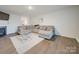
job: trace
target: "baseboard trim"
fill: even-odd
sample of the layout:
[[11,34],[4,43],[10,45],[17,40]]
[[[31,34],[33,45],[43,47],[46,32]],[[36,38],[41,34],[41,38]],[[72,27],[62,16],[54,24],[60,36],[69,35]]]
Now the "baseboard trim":
[[77,39],[75,38],[69,37],[61,35],[56,35],[59,36],[60,36],[71,39]]
[[65,36],[61,35],[57,35],[57,36],[61,36],[69,39],[73,39],[77,41],[79,44],[79,40],[78,40],[75,38]]

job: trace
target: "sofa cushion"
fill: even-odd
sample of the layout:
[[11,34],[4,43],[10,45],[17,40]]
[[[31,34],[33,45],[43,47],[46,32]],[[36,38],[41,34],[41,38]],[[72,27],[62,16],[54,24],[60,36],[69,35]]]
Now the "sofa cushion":
[[46,31],[53,31],[54,29],[54,27],[52,26],[47,26]]
[[39,30],[39,33],[42,34],[48,34],[50,31]]
[[39,29],[33,29],[32,32],[37,33],[39,33]]
[[35,26],[35,29],[39,29],[40,26]]
[[40,26],[40,30],[46,30],[46,26]]
[[19,25],[18,30],[26,30],[26,26],[20,26]]

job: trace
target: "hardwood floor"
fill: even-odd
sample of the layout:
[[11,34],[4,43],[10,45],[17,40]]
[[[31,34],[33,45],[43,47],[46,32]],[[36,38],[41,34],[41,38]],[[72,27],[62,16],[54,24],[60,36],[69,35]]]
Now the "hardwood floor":
[[[78,54],[79,52],[79,43],[76,43],[78,42],[74,39],[72,39],[60,36],[57,36],[54,41],[48,40],[44,40],[32,48],[26,52],[24,53],[27,54],[66,54],[64,53],[70,54],[68,53],[72,54],[74,53]],[[9,37],[11,36],[15,36],[15,34],[11,35],[9,35],[4,37],[0,37],[0,54],[17,54],[16,50],[11,41]],[[53,39],[54,39],[54,38],[53,37]]]
[[41,42],[37,45],[32,48],[28,51],[25,53],[32,54],[55,54],[53,53],[58,54],[68,54],[75,53],[79,53],[78,50],[79,52],[79,48],[77,46],[78,44],[76,40],[74,39],[67,38],[65,37],[57,36],[55,40],[53,41],[45,40]]
[[13,45],[9,37],[5,36],[5,37],[0,38],[0,54],[15,54],[16,52],[16,50]]

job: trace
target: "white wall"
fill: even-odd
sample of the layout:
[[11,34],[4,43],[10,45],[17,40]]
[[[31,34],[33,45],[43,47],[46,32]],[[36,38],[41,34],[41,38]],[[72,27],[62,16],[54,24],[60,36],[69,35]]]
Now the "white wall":
[[17,31],[17,27],[22,25],[23,24],[22,20],[23,22],[23,18],[26,24],[27,25],[29,21],[28,22],[29,18],[25,16],[23,16],[12,14],[11,13],[8,21],[2,20],[0,20],[0,26],[7,26],[7,34],[14,33]]
[[11,14],[8,22],[7,30],[7,34],[13,33],[16,32],[17,28],[17,25],[18,27],[21,23],[20,18],[20,16]]
[[[56,30],[56,34],[58,35],[67,36],[65,37],[77,38],[75,39],[79,40],[79,25],[78,27],[79,23],[79,7],[72,7],[70,8],[62,9],[55,12],[51,11],[53,12],[43,15],[32,18],[31,23],[31,24],[35,25],[33,24],[47,25],[51,25],[55,26]],[[43,19],[43,20],[41,23],[40,20],[42,17]]]

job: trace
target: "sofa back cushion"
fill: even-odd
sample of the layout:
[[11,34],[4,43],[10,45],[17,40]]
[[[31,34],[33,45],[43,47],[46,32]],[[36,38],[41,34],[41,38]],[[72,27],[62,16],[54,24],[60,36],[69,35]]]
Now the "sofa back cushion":
[[54,29],[54,27],[52,26],[47,26],[46,30],[49,31],[53,31]]
[[39,30],[40,28],[40,30],[51,31],[54,29],[54,26],[40,26]]
[[40,26],[40,28],[38,29],[42,30],[46,30],[46,26]]
[[18,29],[18,31],[26,30],[26,26],[19,26]]

